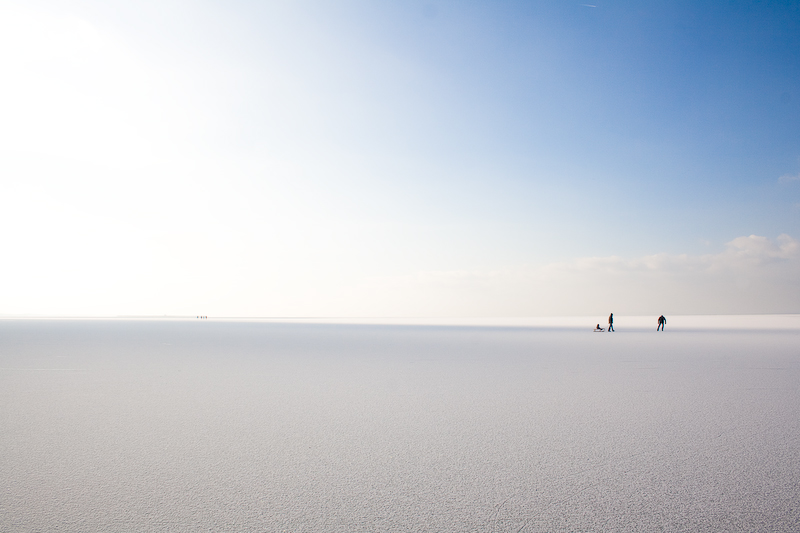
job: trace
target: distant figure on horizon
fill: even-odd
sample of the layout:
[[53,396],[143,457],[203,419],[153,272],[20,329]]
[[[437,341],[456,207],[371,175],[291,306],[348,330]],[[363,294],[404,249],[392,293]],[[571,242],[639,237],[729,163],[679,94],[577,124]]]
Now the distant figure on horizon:
[[609,332],[613,332],[614,331],[613,326],[613,314],[612,312],[609,316],[608,321],[609,326],[608,329]]
[[596,332],[600,331],[599,332],[605,331],[605,329],[600,327],[598,322],[594,331]]
[[664,327],[666,323],[666,319],[662,314],[658,319],[658,324],[657,331],[659,331],[659,329],[664,332]]

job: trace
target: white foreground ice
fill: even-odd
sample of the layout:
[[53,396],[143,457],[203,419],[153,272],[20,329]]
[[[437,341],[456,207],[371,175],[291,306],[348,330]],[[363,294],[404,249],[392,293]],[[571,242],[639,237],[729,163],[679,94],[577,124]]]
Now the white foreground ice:
[[617,317],[617,333],[591,333],[598,316],[582,327],[518,327],[321,324],[228,321],[0,320],[0,531],[441,531],[773,531],[800,531],[800,329],[796,319],[709,318],[702,328],[688,317],[668,317],[667,331]]

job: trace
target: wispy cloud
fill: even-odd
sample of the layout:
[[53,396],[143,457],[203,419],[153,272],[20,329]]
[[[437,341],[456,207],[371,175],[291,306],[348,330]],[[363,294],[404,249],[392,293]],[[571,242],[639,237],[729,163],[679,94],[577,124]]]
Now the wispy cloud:
[[699,255],[664,253],[631,258],[613,257],[587,257],[535,267],[523,267],[490,271],[429,271],[406,276],[374,278],[369,283],[371,292],[385,295],[386,302],[411,314],[474,316],[521,316],[586,314],[615,312],[625,314],[671,313],[676,314],[735,314],[800,312],[800,241],[784,234],[773,240],[762,236],[751,235],[732,239],[720,253]]
[[789,174],[783,175],[778,178],[778,182],[783,184],[798,181],[800,181],[800,173],[796,174],[798,175],[793,175]]

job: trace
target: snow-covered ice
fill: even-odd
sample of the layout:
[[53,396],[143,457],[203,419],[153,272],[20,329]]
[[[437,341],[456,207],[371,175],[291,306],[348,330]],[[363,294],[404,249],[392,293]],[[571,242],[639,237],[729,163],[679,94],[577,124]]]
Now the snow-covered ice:
[[572,322],[535,321],[432,324],[321,324],[256,321],[105,320],[0,320],[0,531],[446,531],[796,531],[800,529],[800,330],[797,317],[668,317],[666,332],[655,332],[656,318],[616,317],[617,333],[591,333],[600,316]]

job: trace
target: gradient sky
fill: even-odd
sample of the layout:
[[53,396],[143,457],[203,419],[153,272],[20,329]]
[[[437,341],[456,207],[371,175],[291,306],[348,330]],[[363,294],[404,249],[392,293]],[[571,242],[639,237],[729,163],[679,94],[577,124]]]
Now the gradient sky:
[[328,2],[40,1],[0,2],[0,284],[0,313],[75,315],[153,314],[231,316],[499,316],[617,314],[800,313],[800,4],[793,2]]

